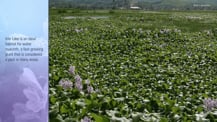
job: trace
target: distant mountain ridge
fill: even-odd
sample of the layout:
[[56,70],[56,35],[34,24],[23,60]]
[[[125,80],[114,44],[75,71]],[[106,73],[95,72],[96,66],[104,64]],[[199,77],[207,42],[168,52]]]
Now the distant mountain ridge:
[[50,0],[50,7],[70,8],[98,9],[105,9],[112,8],[116,9],[121,8],[130,8],[130,6],[137,6],[141,8],[142,9],[215,9],[216,11],[217,7],[217,0]]

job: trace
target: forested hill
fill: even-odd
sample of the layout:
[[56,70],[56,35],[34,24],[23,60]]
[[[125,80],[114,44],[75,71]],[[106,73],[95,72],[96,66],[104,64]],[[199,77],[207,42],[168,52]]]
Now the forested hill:
[[217,0],[50,0],[50,7],[63,8],[72,8],[91,9],[128,9],[133,6],[136,6],[141,8],[142,9],[147,9],[151,10],[151,9],[155,10],[168,9],[179,9],[183,10],[202,9],[217,9]]

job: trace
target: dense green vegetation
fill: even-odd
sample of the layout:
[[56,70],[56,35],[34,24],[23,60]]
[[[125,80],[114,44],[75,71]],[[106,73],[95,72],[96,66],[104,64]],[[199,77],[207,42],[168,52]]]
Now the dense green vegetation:
[[[216,121],[217,116],[216,109],[208,109],[203,102],[206,98],[217,99],[217,49],[217,16],[216,12],[204,12],[200,11],[182,12],[165,12],[143,11],[86,11],[65,10],[51,10],[50,15],[50,45],[49,49],[50,61],[49,65],[50,69],[50,122],[70,122],[90,119],[97,122],[118,121],[131,121],[135,122],[144,121],[158,121],[162,122],[173,121],[203,121],[207,120]],[[68,88],[61,86],[60,81],[66,81],[70,82]],[[70,66],[75,66],[75,71],[68,71]],[[78,86],[81,80],[83,87]],[[89,87],[94,87],[91,93]],[[90,79],[90,83],[87,83],[86,79]],[[78,74],[83,80],[79,79]]]

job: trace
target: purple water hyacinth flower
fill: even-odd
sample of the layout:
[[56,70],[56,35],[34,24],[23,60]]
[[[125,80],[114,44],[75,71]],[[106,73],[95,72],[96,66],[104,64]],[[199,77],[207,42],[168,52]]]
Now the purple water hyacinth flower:
[[69,73],[73,75],[75,75],[75,66],[70,66],[69,69]]
[[89,117],[85,116],[81,121],[82,122],[91,122],[91,119]]
[[209,111],[216,107],[217,107],[217,101],[215,100],[210,99],[212,98],[208,98],[203,101],[204,107],[207,108],[205,109]]
[[75,86],[79,91],[82,91],[83,87],[82,83],[81,82],[77,82],[76,81]]
[[63,87],[65,89],[67,89],[72,88],[73,84],[70,80],[62,79],[61,81],[60,79],[59,85]]
[[78,75],[75,76],[75,81],[81,83],[82,81],[81,77]]
[[94,90],[92,86],[88,85],[87,87],[87,91],[89,94],[94,92]]
[[78,75],[76,75],[75,78],[75,87],[80,91],[82,91],[83,87],[82,80],[80,76]]

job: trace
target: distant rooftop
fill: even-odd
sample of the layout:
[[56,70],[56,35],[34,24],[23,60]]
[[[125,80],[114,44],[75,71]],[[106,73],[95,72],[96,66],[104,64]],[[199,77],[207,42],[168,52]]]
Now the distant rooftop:
[[136,6],[131,6],[130,9],[142,9],[140,7]]

